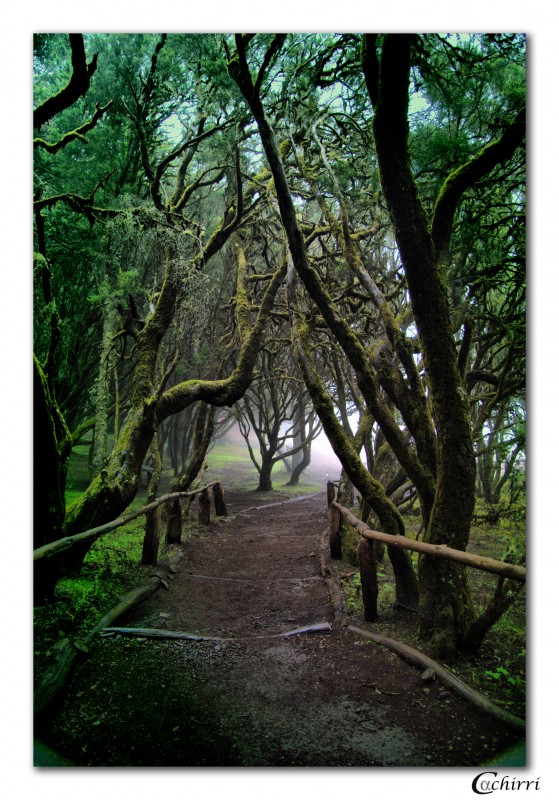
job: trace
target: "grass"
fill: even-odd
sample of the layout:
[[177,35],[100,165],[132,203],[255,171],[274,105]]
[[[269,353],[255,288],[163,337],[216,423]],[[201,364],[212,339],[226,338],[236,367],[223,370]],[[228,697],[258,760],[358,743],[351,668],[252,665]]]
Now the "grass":
[[[258,471],[251,460],[246,445],[242,442],[218,442],[207,455],[208,475],[210,479],[218,478],[226,469],[235,468],[234,473],[228,472],[227,483],[233,488],[243,488],[256,489],[259,479]],[[290,496],[311,493],[324,489],[323,484],[310,481],[305,477],[305,473],[300,477],[298,486],[287,486],[290,476],[283,462],[279,461],[273,466],[272,475],[273,490]]]

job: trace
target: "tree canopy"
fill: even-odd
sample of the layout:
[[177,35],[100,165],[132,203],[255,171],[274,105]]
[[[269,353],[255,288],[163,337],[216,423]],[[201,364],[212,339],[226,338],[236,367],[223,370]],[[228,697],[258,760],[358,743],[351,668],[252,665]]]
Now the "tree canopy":
[[[405,534],[401,487],[418,497],[427,542],[466,549],[477,492],[498,512],[503,487],[523,462],[525,443],[525,36],[513,34],[260,34],[38,34],[35,38],[35,195],[35,441],[52,469],[36,495],[36,545],[110,521],[134,499],[145,460],[167,444],[184,489],[212,436],[216,407],[235,407],[243,425],[258,433],[262,468],[286,448],[284,421],[292,420],[300,452],[319,420],[348,477],[383,532]],[[389,547],[401,604],[419,609],[422,633],[446,656],[473,649],[479,633],[464,567],[422,558],[417,572],[404,552]],[[90,487],[65,511],[63,493],[70,448],[93,426],[95,446]],[[79,553],[44,576],[45,592],[59,574],[80,564]],[[114,448],[108,453],[107,426],[114,430]]]

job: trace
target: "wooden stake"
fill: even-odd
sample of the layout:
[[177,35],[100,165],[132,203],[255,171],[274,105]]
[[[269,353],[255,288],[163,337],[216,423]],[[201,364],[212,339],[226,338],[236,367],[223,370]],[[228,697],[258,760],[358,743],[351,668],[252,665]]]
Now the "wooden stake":
[[181,518],[181,505],[180,498],[174,498],[169,503],[169,513],[167,525],[166,544],[179,544],[181,540],[182,519]]
[[213,485],[213,494],[215,510],[216,516],[227,516],[227,511],[224,494],[223,488],[220,482],[218,482]]
[[199,498],[198,523],[205,525],[210,525],[210,494],[208,489],[206,489],[200,493]]
[[159,542],[159,508],[154,508],[146,514],[146,522],[141,561],[142,565],[157,566]]
[[365,621],[370,622],[376,621],[378,617],[377,605],[378,589],[376,569],[376,565],[373,551],[374,543],[363,538],[362,537],[357,547],[357,551],[361,582]]
[[338,509],[337,510],[332,503],[329,508],[329,521],[330,543],[330,554],[332,559],[342,559],[341,526],[341,515]]

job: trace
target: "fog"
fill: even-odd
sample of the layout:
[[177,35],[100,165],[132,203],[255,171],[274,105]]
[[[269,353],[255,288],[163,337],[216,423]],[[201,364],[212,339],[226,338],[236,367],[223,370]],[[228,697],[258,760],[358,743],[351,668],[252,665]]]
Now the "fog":
[[[311,464],[303,473],[307,478],[316,481],[336,480],[340,477],[341,465],[331,446],[326,434],[322,431],[313,441],[311,449]],[[239,428],[235,425],[221,438],[217,442],[220,446],[235,445],[247,446]],[[250,438],[251,446],[256,449],[256,455],[258,456],[256,436],[251,432]],[[286,447],[292,443],[288,439]]]

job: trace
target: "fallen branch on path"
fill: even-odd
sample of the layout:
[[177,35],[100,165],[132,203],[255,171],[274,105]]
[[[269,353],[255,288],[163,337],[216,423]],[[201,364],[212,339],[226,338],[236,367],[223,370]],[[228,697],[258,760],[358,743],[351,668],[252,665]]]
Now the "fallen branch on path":
[[432,669],[442,682],[478,709],[490,715],[508,727],[525,733],[526,724],[524,720],[497,706],[475,690],[470,687],[435,661],[414,648],[405,644],[351,625],[348,630],[363,636],[391,650],[419,669]]
[[162,629],[117,627],[107,627],[101,632],[102,634],[109,633],[135,637],[148,638],[181,640],[196,641],[212,641],[225,642],[248,641],[259,639],[278,638],[287,637],[299,634],[330,630],[333,629],[328,621],[314,624],[301,627],[285,632],[275,634],[261,635],[249,637],[225,637],[206,635]]
[[236,578],[230,577],[205,575],[196,573],[186,572],[183,576],[190,578],[225,582],[246,583],[265,583],[268,585],[281,582],[286,582],[296,584],[302,584],[311,581],[317,581],[321,580],[320,576],[311,576],[299,578],[265,577],[267,578]]
[[[246,508],[236,512],[235,516],[229,519],[233,519],[237,516],[243,515],[250,511],[255,511],[266,510],[271,508],[275,508],[290,504],[301,502],[324,494],[324,490],[321,489],[313,493],[300,495],[293,498],[288,498],[288,499],[259,506],[254,506]],[[228,520],[220,520],[220,522],[225,522]]]
[[[44,721],[48,714],[53,711],[61,697],[75,664],[79,657],[83,657],[89,654],[88,645],[97,634],[128,611],[153,594],[162,586],[168,587],[165,579],[173,579],[173,574],[157,573],[151,577],[148,583],[133,590],[122,597],[117,605],[104,615],[98,623],[87,635],[84,639],[76,643],[66,638],[52,648],[58,651],[53,664],[44,674],[34,694],[34,717],[37,722]],[[182,551],[173,561],[170,568],[176,571],[178,564],[182,557]]]

